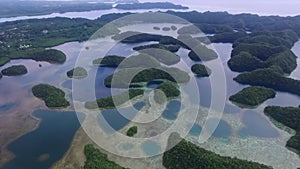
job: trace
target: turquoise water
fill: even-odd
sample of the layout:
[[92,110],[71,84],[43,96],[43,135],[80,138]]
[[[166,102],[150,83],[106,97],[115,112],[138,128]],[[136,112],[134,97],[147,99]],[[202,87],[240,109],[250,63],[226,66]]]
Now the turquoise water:
[[159,153],[161,149],[161,147],[156,143],[152,141],[147,141],[142,144],[142,148],[146,155],[151,156],[153,156]]
[[36,117],[41,119],[39,127],[35,130],[23,136],[11,143],[8,147],[9,150],[13,152],[16,156],[15,158],[4,166],[3,165],[3,169],[46,169],[51,167],[51,165],[63,157],[63,156],[68,149],[76,131],[79,129],[80,125],[75,112],[65,112],[49,110],[37,110],[32,114]]
[[167,105],[167,106],[162,115],[165,119],[171,120],[175,120],[177,117],[180,111],[181,108],[182,110],[182,105],[180,101],[176,100],[172,100],[174,101],[170,101]]
[[202,128],[201,126],[197,124],[193,124],[193,126],[191,128],[189,133],[192,135],[199,136],[201,134]]

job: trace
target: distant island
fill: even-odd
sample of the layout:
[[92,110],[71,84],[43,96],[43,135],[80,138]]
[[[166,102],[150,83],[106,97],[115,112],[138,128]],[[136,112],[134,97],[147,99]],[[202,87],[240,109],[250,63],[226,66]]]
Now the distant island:
[[190,8],[186,7],[185,7],[181,5],[176,5],[172,3],[168,2],[144,2],[146,3],[142,3],[126,4],[120,4],[116,5],[115,9],[129,10],[146,9],[181,9],[185,10]]
[[210,76],[211,72],[211,71],[212,70],[207,67],[201,64],[195,64],[191,67],[191,71],[198,77],[206,77]]
[[3,73],[4,76],[17,76],[26,74],[28,72],[26,67],[23,65],[14,65],[12,66],[11,66],[7,68],[2,70],[1,73],[2,71],[1,78]]
[[67,72],[67,76],[70,78],[80,79],[84,78],[88,76],[87,70],[82,67],[75,67],[75,68]]
[[271,118],[284,125],[296,131],[296,134],[292,137],[290,139],[287,143],[286,146],[292,150],[300,155],[300,127],[299,129],[300,123],[300,108],[298,107],[285,107],[273,106],[269,106],[264,109],[264,113]]
[[48,108],[64,108],[69,106],[70,104],[65,98],[65,92],[60,89],[50,85],[46,84],[41,84],[37,85],[32,88],[32,92],[34,96],[39,98],[43,100]]
[[242,107],[245,106],[257,106],[261,104],[265,101],[276,96],[276,92],[274,90],[267,88],[259,86],[251,86],[253,87],[249,87],[245,88],[239,92],[229,97],[229,100],[235,103],[238,103],[238,106]]

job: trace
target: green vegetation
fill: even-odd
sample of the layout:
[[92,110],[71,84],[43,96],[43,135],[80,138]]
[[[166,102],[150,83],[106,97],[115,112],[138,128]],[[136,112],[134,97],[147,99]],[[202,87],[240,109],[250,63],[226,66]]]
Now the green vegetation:
[[97,108],[104,109],[114,108],[117,106],[121,105],[138,96],[140,96],[144,94],[144,91],[140,89],[129,89],[129,91],[123,93],[118,95],[112,96],[105,98],[98,99],[95,101],[90,101],[85,103],[85,107],[88,109],[99,109]]
[[209,38],[212,43],[233,43],[237,40],[246,36],[247,36],[247,33],[243,31],[238,31],[240,32],[226,32],[217,34],[213,36],[210,36]]
[[300,81],[298,80],[292,79],[288,77],[283,76],[283,71],[279,68],[271,67],[273,68],[259,69],[255,70],[251,72],[249,72],[243,73],[237,76],[234,80],[242,84],[246,84],[256,86],[262,86],[276,90],[284,92],[288,92],[293,94],[300,95]]
[[67,76],[70,78],[80,79],[83,78],[87,77],[88,75],[87,71],[82,67],[77,67],[67,72]]
[[95,148],[92,144],[89,144],[84,147],[84,152],[86,159],[85,163],[83,168],[86,169],[127,169],[123,167],[122,167],[114,162],[109,160],[106,154],[102,153],[100,150]]
[[150,55],[144,53],[136,55],[132,56],[131,56],[125,59],[118,67],[119,68],[143,68],[156,67],[160,67],[160,65],[159,61]]
[[60,89],[50,85],[46,84],[41,84],[37,85],[32,88],[32,92],[34,96],[39,98],[43,100],[48,108],[64,108],[69,106],[70,104],[65,98],[65,92]]
[[218,56],[217,54],[214,50],[210,49],[203,45],[199,44],[199,45],[193,48],[193,50],[187,55],[189,56],[191,60],[196,61],[207,61],[212,60],[218,58]]
[[170,31],[172,29],[169,27],[163,27],[162,30],[165,31]]
[[170,52],[176,52],[179,50],[180,46],[176,45],[170,45],[166,46],[161,44],[154,44],[150,45],[140,46],[132,49],[137,50],[142,53],[147,54],[162,63],[166,65],[172,65],[177,63],[180,62],[180,57]]
[[231,57],[231,58],[228,62],[228,66],[234,71],[240,72],[251,71],[261,68],[266,68],[274,66],[278,66],[279,67],[286,73],[291,73],[297,66],[296,58],[297,58],[294,53],[289,50],[285,50],[285,51],[275,54],[271,56],[265,61],[263,61],[254,56],[247,52],[241,52],[237,55]]
[[236,94],[231,96],[230,96],[229,100],[233,102],[247,106],[256,106],[261,104],[265,101],[276,96],[276,92],[273,90],[268,88],[257,86],[252,86],[254,87],[249,87],[245,88]]
[[172,29],[170,30],[176,31],[178,28],[175,26],[173,24],[170,28]]
[[191,68],[192,71],[196,76],[201,77],[206,77],[210,76],[211,72],[211,71],[212,70],[207,67],[201,64],[194,64]]
[[[184,169],[182,168],[189,169],[242,169],[240,168],[247,169],[270,169],[272,168],[264,165],[252,162],[235,158],[221,156],[213,152],[203,149],[192,143],[184,140],[182,140],[175,146],[169,150],[164,153],[163,158],[163,165],[168,169]],[[169,139],[169,143],[175,139],[171,136]],[[175,136],[178,137],[180,136]]]
[[145,9],[190,9],[187,7],[185,7],[181,5],[176,5],[172,3],[168,2],[144,2],[146,3],[142,3],[126,4],[118,4],[115,8],[119,9],[128,10]]
[[153,29],[156,30],[160,30],[160,27],[154,26]]
[[4,76],[17,76],[26,74],[28,72],[26,67],[23,65],[14,65],[12,66],[7,68],[2,70],[3,71],[1,71]]
[[247,52],[261,60],[264,61],[266,60],[271,56],[278,53],[283,52],[286,50],[287,50],[287,48],[283,46],[271,46],[267,44],[261,44],[257,43],[249,44],[242,43],[240,44],[234,48],[231,55],[233,56],[237,55],[241,52]]
[[0,67],[4,65],[10,61],[10,58],[6,57],[0,57]]
[[[106,78],[105,79],[104,83],[106,87],[123,88],[127,88],[129,84],[129,86],[135,86],[135,84],[144,83],[150,82],[156,80],[168,80],[173,82],[182,83],[187,83],[190,79],[189,75],[185,72],[177,68],[174,68],[162,67],[159,69],[154,68],[146,69],[142,70],[138,68],[131,68],[123,69],[111,75]],[[137,73],[135,72],[138,72],[131,81],[128,80],[132,79],[127,76]],[[118,79],[118,80],[114,82],[113,87],[112,84],[112,78]]]
[[129,128],[127,132],[127,136],[132,137],[136,134],[137,134],[138,130],[137,126],[132,126],[134,127]]
[[282,124],[296,131],[296,134],[292,137],[291,137],[286,146],[290,148],[294,151],[300,155],[300,127],[299,129],[300,123],[300,108],[298,107],[285,107],[273,106],[269,106],[265,108],[264,113],[268,116]]
[[[166,102],[165,98],[169,100],[180,96],[180,92],[178,84],[171,82],[167,80],[160,84],[156,89],[154,93],[154,99],[156,102],[161,104],[164,103],[165,100]],[[165,97],[162,96],[163,93]]]
[[232,57],[231,58],[228,62],[228,64],[229,68],[233,71],[240,72],[246,72],[255,70],[260,68],[264,68],[266,67],[266,63],[262,61],[254,56],[247,52],[240,52],[239,54]]
[[105,56],[104,58],[100,58],[93,61],[93,65],[97,66],[106,67],[118,67],[121,62],[126,58],[124,57],[114,55],[110,56]]
[[192,34],[196,34],[201,33],[200,29],[197,27],[193,25],[189,25],[191,26],[186,26],[181,28],[178,30],[178,34],[187,34],[191,35]]
[[171,52],[179,52],[177,51],[181,48],[180,47],[179,45],[168,45],[168,46],[160,44],[149,44],[151,45],[146,45],[135,47],[132,49],[137,51],[147,49],[156,48],[164,50],[167,50]]
[[112,5],[111,4],[103,3],[93,3],[93,4],[76,1],[69,2],[61,1],[52,2],[50,1],[24,1],[21,3],[19,3],[15,1],[1,1],[0,4],[0,18],[7,17],[23,16],[40,15],[44,15],[54,13],[76,12],[88,11],[95,10],[103,10],[112,9]]

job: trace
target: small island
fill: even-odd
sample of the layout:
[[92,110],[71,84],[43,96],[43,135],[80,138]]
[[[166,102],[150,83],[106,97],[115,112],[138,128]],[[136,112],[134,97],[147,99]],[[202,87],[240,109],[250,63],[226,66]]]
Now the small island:
[[153,29],[156,30],[160,30],[160,27],[154,26]]
[[137,126],[132,126],[134,127],[130,127],[127,132],[128,133],[126,133],[128,137],[132,137],[137,134],[138,130]]
[[170,30],[176,31],[178,28],[175,26],[173,24],[170,28],[172,29]]
[[162,30],[165,31],[170,31],[172,29],[169,27],[163,27]]
[[102,98],[98,99],[95,101],[90,101],[85,103],[85,108],[90,109],[105,109],[114,108],[127,102],[136,97],[141,96],[144,94],[144,90],[140,89],[129,89],[129,91],[123,93],[118,95],[112,96],[106,98]]
[[113,161],[111,161],[109,160],[107,155],[103,153],[98,149],[93,146],[95,145],[89,144],[84,146],[84,154],[86,158],[86,160],[84,164],[84,169],[122,169],[127,169],[123,167],[122,167]]
[[82,67],[77,67],[67,72],[67,76],[70,78],[80,79],[84,78],[88,76],[87,70],[86,70]]
[[46,84],[40,84],[38,85],[37,85],[32,88],[32,92],[34,96],[39,98],[43,100],[48,108],[64,108],[69,106],[71,104],[66,100],[64,91],[63,91],[60,89],[50,85]]
[[210,49],[203,45],[200,44],[195,47],[193,47],[193,48],[188,55],[189,56],[191,60],[196,61],[206,61],[213,60],[217,58],[218,58],[218,56],[216,52],[214,50]]
[[126,58],[124,57],[113,55],[109,55],[111,56],[105,56],[104,58],[100,58],[93,60],[93,65],[103,67],[118,67],[121,62]]
[[299,129],[300,123],[300,108],[298,107],[285,107],[273,106],[269,106],[264,109],[264,113],[271,118],[280,123],[296,131],[296,134],[290,138],[291,139],[287,142],[286,146],[295,152],[299,155],[300,155],[300,127]]
[[239,103],[237,104],[241,107],[246,106],[257,106],[261,104],[267,100],[276,96],[276,92],[272,89],[267,88],[259,86],[251,86],[253,87],[249,87],[245,88],[236,94],[229,97],[229,100],[235,103]]
[[191,71],[198,77],[206,77],[210,76],[211,72],[211,71],[212,70],[207,67],[201,64],[195,64],[191,67]]
[[300,80],[297,80],[284,76],[284,73],[281,68],[277,67],[270,67],[272,68],[258,69],[257,69],[251,72],[247,72],[239,74],[238,76],[233,79],[238,82],[238,83],[251,85],[256,86],[263,86],[269,88],[271,88],[278,91],[287,92],[300,96]]
[[2,70],[3,71],[1,71],[4,76],[18,76],[26,74],[28,72],[26,67],[23,65],[14,65],[12,66],[7,68]]

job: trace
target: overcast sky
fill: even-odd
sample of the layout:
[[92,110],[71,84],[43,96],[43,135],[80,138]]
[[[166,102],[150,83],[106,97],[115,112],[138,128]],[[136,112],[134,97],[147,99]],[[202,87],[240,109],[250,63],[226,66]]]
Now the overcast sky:
[[141,2],[154,2],[167,1],[179,4],[182,4],[190,6],[192,8],[197,9],[201,11],[208,11],[206,10],[215,11],[228,11],[231,13],[239,13],[243,12],[252,13],[258,13],[264,15],[285,15],[283,16],[292,15],[300,15],[300,0],[138,0]]

